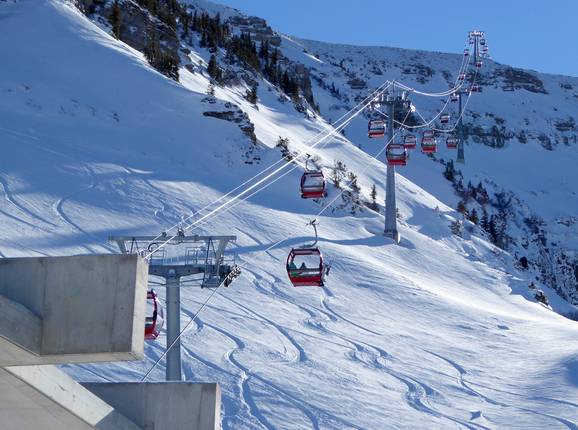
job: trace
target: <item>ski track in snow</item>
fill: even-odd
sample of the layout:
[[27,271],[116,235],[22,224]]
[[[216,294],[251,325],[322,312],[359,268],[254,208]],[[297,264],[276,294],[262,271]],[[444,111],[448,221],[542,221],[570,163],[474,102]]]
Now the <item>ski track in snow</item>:
[[[423,413],[442,418],[463,426],[469,429],[482,429],[489,430],[489,428],[480,424],[465,421],[440,412],[431,406],[430,397],[435,390],[428,385],[412,377],[400,373],[389,368],[386,361],[389,355],[384,349],[366,342],[356,341],[333,330],[328,329],[324,324],[312,324],[306,321],[305,325],[312,329],[331,334],[350,344],[352,352],[348,354],[351,360],[374,370],[381,370],[404,384],[408,388],[405,398],[409,406]],[[327,306],[327,301],[332,295],[326,287],[322,287],[323,295],[320,301],[321,308],[313,309],[296,303],[280,291],[273,294],[261,286],[261,282],[253,282],[256,289],[263,293],[284,301],[289,304],[310,315],[310,319],[319,317],[315,311],[325,316],[331,322],[341,322],[373,335],[380,336],[380,334],[353,322],[334,311]],[[463,390],[469,394],[480,398],[494,405],[508,406],[507,405],[496,402],[468,387],[463,380],[464,369],[456,363],[434,353],[427,351],[449,364],[458,371],[459,376],[458,381]],[[228,298],[227,299],[254,316],[260,316],[245,306]],[[272,288],[282,280],[278,278],[271,284]],[[263,281],[262,277],[256,275],[256,280]],[[260,318],[273,325],[277,325],[264,318]]]
[[277,428],[271,424],[263,415],[260,411],[251,393],[250,383],[251,379],[255,379],[259,383],[271,389],[279,394],[292,404],[306,416],[311,422],[313,429],[320,429],[316,418],[308,409],[301,405],[301,401],[286,391],[277,386],[263,377],[252,372],[235,357],[236,353],[245,349],[245,343],[238,337],[216,326],[206,324],[211,328],[233,341],[236,346],[225,353],[225,358],[228,362],[239,370],[239,384],[241,396],[249,414],[265,428],[271,430]]
[[[562,424],[571,430],[578,430],[578,426],[565,418],[544,413],[539,412],[535,410],[515,406],[494,400],[470,387],[470,385],[465,381],[464,377],[467,373],[465,369],[454,361],[430,351],[425,351],[445,362],[456,370],[459,384],[465,392],[473,396],[475,396],[492,405],[507,408],[517,409],[529,413],[534,414],[552,419]],[[578,407],[578,405],[568,402],[555,400],[567,405],[568,404],[574,407]],[[549,401],[553,401],[555,399],[546,399]],[[536,398],[532,398],[533,400],[537,400]]]
[[[154,210],[154,216],[160,221],[164,221],[169,224],[173,224],[166,214],[168,209],[166,203],[165,203],[167,199],[162,197],[167,195],[158,187],[152,184],[150,180],[144,177],[140,178],[144,183],[156,193],[155,199],[156,199],[160,206],[161,207]],[[132,176],[137,176],[138,172],[126,166],[119,166],[127,173]],[[173,212],[178,213],[178,210]]]
[[[3,191],[5,200],[15,207],[17,210],[30,217],[34,220],[38,220],[52,227],[56,227],[57,225],[45,219],[40,215],[35,213],[27,208],[22,204],[18,202],[11,192],[6,179],[0,175],[0,186],[2,186]],[[3,211],[2,213],[20,222],[24,223],[29,226],[40,229],[46,232],[50,231],[30,223],[22,219],[17,218],[10,215]]]
[[[258,408],[250,393],[249,380],[254,379],[277,392],[296,407],[311,420],[312,428],[319,429],[319,421],[310,410],[301,405],[303,402],[263,377],[252,373],[235,358],[235,353],[246,348],[242,340],[215,326],[210,326],[225,336],[231,338],[236,345],[234,349],[227,351],[226,358],[231,364],[239,369],[241,377],[240,391],[250,415],[256,419],[267,429],[271,428],[267,422],[262,421],[262,417],[258,412]],[[220,296],[241,309],[245,313],[254,316],[260,321],[274,329],[296,349],[297,353],[292,357],[287,362],[304,362],[307,358],[303,347],[280,325],[252,310],[236,301],[221,294]],[[356,342],[336,332],[330,330],[325,327],[305,322],[305,326],[314,330],[332,334],[350,344],[350,346],[340,345],[356,352],[352,354],[369,352],[369,348],[374,348],[377,352],[375,360],[376,364],[387,357],[387,353],[379,347],[360,342]],[[362,428],[313,405],[308,405],[317,412],[317,414],[334,422],[339,422],[353,428]],[[284,296],[282,300],[308,314],[312,318],[318,318],[319,314],[304,305],[300,305]],[[261,292],[277,299],[280,298],[263,287],[257,282],[253,282],[254,287]],[[322,309],[315,310],[327,318],[335,318],[330,313]],[[352,363],[358,361],[364,365],[373,367],[361,359],[353,359]],[[187,311],[185,313],[192,317],[191,312]]]
[[[65,224],[70,226],[82,234],[94,240],[99,243],[102,241],[101,238],[96,237],[82,228],[69,217],[64,210],[64,206],[67,201],[73,197],[83,193],[87,192],[96,188],[98,184],[94,170],[88,166],[84,166],[85,169],[90,179],[89,185],[58,199],[52,206],[54,212]],[[98,251],[90,245],[81,245],[88,253],[97,253]],[[97,245],[103,248],[110,252],[113,248],[107,244]]]
[[[267,429],[276,429],[258,412],[258,408],[250,394],[249,379],[252,377],[269,387],[281,392],[283,396],[306,416],[311,420],[312,428],[317,429],[319,428],[317,421],[312,413],[300,405],[296,399],[277,387],[273,387],[268,381],[250,372],[246,367],[241,365],[238,360],[235,359],[234,354],[236,351],[244,349],[245,345],[239,338],[230,335],[225,331],[214,326],[210,326],[215,330],[234,341],[237,347],[229,351],[226,356],[229,362],[239,369],[241,373],[241,392],[248,408],[250,414],[254,417]],[[232,299],[221,294],[220,296],[241,309],[245,313],[254,316],[260,321],[274,329],[294,347],[296,353],[288,358],[287,362],[302,362],[306,360],[306,356],[304,350],[294,338],[288,334],[286,330],[276,323]]]
[[[367,331],[372,334],[376,333],[371,331],[342,317],[338,314],[326,308],[324,301],[321,301],[322,308],[312,309],[308,306],[297,304],[283,293],[273,294],[263,287],[260,282],[252,282],[257,290],[276,299],[280,298],[285,302],[296,307],[301,311],[311,316],[305,322],[305,326],[311,329],[325,333],[331,334],[350,344],[350,346],[341,345],[352,350],[350,357],[354,363],[359,363],[372,369],[381,369],[385,370],[389,373],[385,365],[385,361],[388,357],[388,353],[378,346],[359,341],[355,341],[339,333],[329,329],[324,324],[310,324],[309,319],[317,319],[320,314],[329,320],[335,322],[341,321],[360,329]],[[302,361],[306,359],[304,348],[292,337],[288,335],[286,329],[280,329],[279,325],[251,310],[245,306],[230,299],[228,300],[252,315],[259,317],[262,321],[266,322],[275,327],[294,345],[301,351],[303,351]],[[281,282],[281,278],[276,278],[274,282],[270,282],[272,287]],[[364,359],[365,355],[371,355],[370,361]],[[259,275],[256,280],[263,280]],[[354,424],[350,423],[354,428],[358,428]],[[372,353],[372,349],[376,351],[376,353]],[[337,418],[332,416],[333,419]]]

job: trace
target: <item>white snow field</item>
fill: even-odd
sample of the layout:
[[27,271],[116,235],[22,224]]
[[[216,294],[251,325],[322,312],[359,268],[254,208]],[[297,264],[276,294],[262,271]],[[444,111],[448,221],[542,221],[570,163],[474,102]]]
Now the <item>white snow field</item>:
[[[516,270],[510,256],[494,249],[476,228],[462,239],[449,233],[457,198],[439,172],[440,166],[415,153],[408,180],[403,169],[397,176],[401,247],[381,235],[383,216],[368,210],[357,216],[329,210],[319,217],[321,248],[333,264],[326,288],[291,288],[285,274],[285,259],[291,247],[310,242],[312,230],[304,225],[322,209],[321,204],[300,199],[297,189],[301,170],[294,170],[255,196],[214,217],[192,232],[238,235],[237,251],[244,273],[227,289],[220,289],[183,336],[184,376],[189,381],[217,381],[223,389],[223,429],[578,429],[578,325],[530,299],[527,275]],[[181,85],[151,70],[141,54],[110,37],[66,2],[55,0],[23,0],[0,4],[0,252],[3,257],[117,252],[105,239],[111,234],[156,234],[178,221],[181,216],[204,207],[282,157],[274,147],[279,134],[289,138],[293,151],[302,148],[329,125],[321,119],[306,119],[261,84],[258,111],[242,99],[245,88],[216,88],[217,103],[203,102],[208,81],[201,75],[181,71]],[[383,181],[385,165],[367,155],[380,149],[363,140],[365,152],[341,136],[314,150],[326,167],[338,158],[359,175],[362,187]],[[147,343],[145,361],[98,365],[65,366],[68,372],[80,381],[138,381],[165,349],[164,331],[156,342]],[[201,112],[226,110],[225,101],[233,101],[247,111],[256,128],[261,163],[246,164],[242,156],[252,145],[235,123],[203,116]],[[183,290],[183,327],[211,292],[188,287]],[[164,361],[151,373],[151,381],[164,379]],[[568,306],[550,294],[556,308]],[[338,193],[331,187],[329,199]]]

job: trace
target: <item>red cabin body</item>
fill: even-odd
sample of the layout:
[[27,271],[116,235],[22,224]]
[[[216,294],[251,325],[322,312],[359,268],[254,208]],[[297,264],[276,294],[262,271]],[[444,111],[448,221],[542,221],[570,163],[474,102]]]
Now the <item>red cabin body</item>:
[[368,137],[371,138],[380,138],[385,136],[385,122],[382,120],[370,120],[368,124]]
[[423,134],[421,141],[421,152],[428,154],[437,152],[437,145],[434,132],[433,130],[426,130]]
[[156,292],[152,289],[147,291],[147,314],[145,320],[145,339],[150,340],[155,340],[159,335],[164,323],[164,313]]
[[325,269],[322,255],[318,247],[313,248],[295,248],[291,250],[287,258],[286,268],[289,279],[294,287],[307,286],[324,286],[324,281]]
[[404,144],[391,143],[387,145],[386,152],[386,156],[388,164],[391,165],[405,166],[407,163],[407,150]]
[[414,135],[409,134],[404,137],[404,142],[403,144],[406,149],[415,149],[417,145],[417,140],[415,135]]
[[442,114],[440,117],[440,122],[443,124],[447,124],[449,122],[450,116],[449,114]]
[[448,136],[446,139],[446,147],[452,149],[457,148],[458,144],[458,138],[454,136]]
[[301,193],[301,197],[305,199],[316,198],[322,198],[326,196],[326,182],[322,171],[306,171],[302,174],[300,185]]

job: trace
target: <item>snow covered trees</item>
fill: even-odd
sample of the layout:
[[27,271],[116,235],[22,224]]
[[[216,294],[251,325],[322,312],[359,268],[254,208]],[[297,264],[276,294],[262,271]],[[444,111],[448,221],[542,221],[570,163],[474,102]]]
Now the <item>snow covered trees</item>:
[[147,31],[147,38],[144,53],[147,60],[153,67],[161,73],[178,82],[179,78],[178,68],[179,60],[171,51],[162,49],[159,42],[158,32],[152,24]]
[[333,165],[331,171],[330,178],[336,188],[341,189],[341,182],[344,178],[346,174],[347,169],[344,163],[338,160],[336,160]]
[[207,71],[210,77],[215,81],[220,84],[222,83],[223,79],[223,74],[222,70],[218,64],[216,55],[212,54],[209,61],[207,69]]
[[122,11],[118,0],[115,0],[112,6],[111,11],[108,18],[110,24],[112,28],[112,32],[117,39],[121,39],[122,23]]
[[375,184],[372,184],[372,188],[370,194],[371,201],[369,206],[371,210],[378,211],[379,209],[379,207],[377,203],[377,189]]
[[292,161],[293,159],[293,155],[289,149],[288,147],[289,141],[289,139],[281,136],[279,136],[276,146],[276,147],[280,148],[282,157],[288,161]]

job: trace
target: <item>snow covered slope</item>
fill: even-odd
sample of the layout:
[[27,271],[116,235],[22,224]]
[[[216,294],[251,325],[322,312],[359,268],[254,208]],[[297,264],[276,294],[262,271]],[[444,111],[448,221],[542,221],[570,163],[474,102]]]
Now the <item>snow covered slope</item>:
[[[398,179],[402,247],[380,236],[384,218],[369,209],[353,217],[347,210],[326,211],[319,218],[322,250],[334,262],[326,288],[290,288],[283,269],[288,250],[312,239],[305,225],[323,206],[298,198],[299,170],[291,171],[266,189],[193,231],[238,235],[238,257],[247,268],[231,288],[220,290],[183,337],[186,379],[219,382],[223,389],[223,427],[227,429],[280,428],[286,429],[481,428],[578,428],[578,354],[578,325],[530,299],[528,274],[513,267],[511,257],[489,244],[475,228],[462,239],[450,234],[449,223],[457,217],[451,184],[433,172],[441,167],[417,155]],[[207,81],[204,73],[182,73],[180,85],[150,69],[142,55],[110,37],[67,3],[56,0],[23,0],[0,4],[0,29],[13,37],[0,39],[0,57],[12,59],[0,72],[0,180],[0,252],[5,256],[114,252],[105,237],[118,233],[156,234],[189,213],[205,206],[282,157],[275,147],[279,134],[290,139],[292,150],[299,150],[330,126],[321,117],[304,117],[262,82],[257,108],[243,100],[244,88],[215,88],[216,99],[206,98]],[[363,150],[340,135],[314,151],[326,168],[336,159],[344,161],[366,189],[382,179],[385,165],[369,156],[379,150],[363,142]],[[78,380],[138,381],[164,349],[164,332],[157,342],[147,344],[147,359],[139,363],[66,367]],[[257,145],[234,122],[203,115],[207,112],[237,112],[234,103],[254,122]],[[211,292],[188,288],[183,290],[183,326]],[[552,294],[553,306],[562,311],[569,308]],[[151,378],[163,379],[163,361]],[[191,53],[204,61],[207,52],[200,50]]]
[[[577,179],[575,166],[578,162],[577,140],[578,136],[578,78],[521,70],[487,60],[476,79],[484,92],[474,94],[469,101],[464,117],[468,138],[466,142],[466,165],[455,166],[462,171],[464,185],[471,181],[474,186],[481,182],[491,194],[504,193],[513,201],[506,211],[506,230],[508,250],[518,258],[526,257],[541,280],[554,288],[571,302],[578,303],[578,261],[575,256],[578,249],[576,216],[578,201],[575,184]],[[362,47],[331,44],[285,37],[282,48],[286,55],[309,66],[316,85],[314,92],[325,118],[336,118],[367,90],[352,88],[351,83],[357,80],[373,89],[385,78],[397,80],[415,89],[430,92],[444,91],[454,83],[462,60],[462,55],[436,53],[380,47]],[[446,103],[446,98],[432,98],[410,93],[412,101],[426,121],[434,117]],[[425,168],[432,174],[433,166],[413,159],[402,174],[437,195],[436,187],[420,181]],[[347,136],[354,142],[362,142],[367,120],[360,118],[347,129]],[[445,111],[451,115],[453,123],[458,117],[457,103],[450,103]],[[437,157],[441,160],[455,159],[455,151],[443,149]],[[467,208],[481,211],[481,206],[472,201]],[[489,45],[501,43],[488,34]],[[367,144],[363,144],[364,150],[371,151]],[[460,47],[461,41],[456,41],[456,49]],[[493,205],[487,205],[491,214]]]

